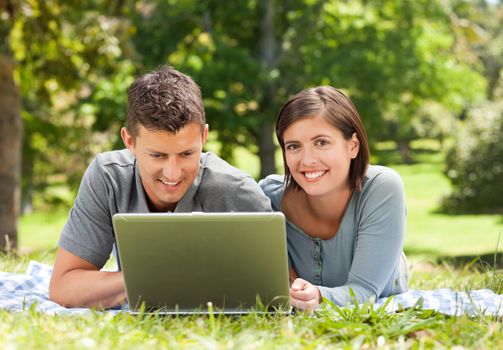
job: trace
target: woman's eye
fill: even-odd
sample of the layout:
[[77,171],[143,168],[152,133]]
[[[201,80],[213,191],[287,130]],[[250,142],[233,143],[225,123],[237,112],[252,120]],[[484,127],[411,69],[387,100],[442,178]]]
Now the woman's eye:
[[315,145],[320,146],[325,146],[329,144],[329,142],[328,141],[323,139],[320,139],[315,141]]
[[286,150],[292,151],[298,149],[299,147],[298,145],[294,144],[290,144],[286,146]]

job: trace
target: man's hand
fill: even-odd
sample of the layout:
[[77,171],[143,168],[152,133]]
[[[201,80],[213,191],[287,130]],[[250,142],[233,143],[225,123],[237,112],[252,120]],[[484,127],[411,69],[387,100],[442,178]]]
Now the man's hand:
[[292,284],[290,290],[290,297],[291,305],[295,307],[300,310],[308,311],[312,311],[318,308],[318,307],[321,302],[321,294],[318,288],[312,284],[298,277]]
[[66,307],[95,307],[100,309],[113,307],[121,304],[126,301],[126,295],[122,272],[111,272],[99,271],[97,267],[83,259],[67,251],[62,248],[58,248],[56,260],[50,282],[49,289],[49,295],[50,299]]

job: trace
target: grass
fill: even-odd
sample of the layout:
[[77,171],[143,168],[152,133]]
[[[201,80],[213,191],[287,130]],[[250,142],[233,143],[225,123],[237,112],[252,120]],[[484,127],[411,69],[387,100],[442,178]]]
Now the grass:
[[[128,314],[111,315],[98,312],[76,316],[48,315],[38,312],[33,308],[17,313],[0,311],[0,347],[7,349],[28,348],[35,349],[137,349],[317,349],[333,348],[338,349],[418,349],[442,348],[473,349],[499,349],[503,347],[503,325],[499,320],[486,316],[471,316],[452,317],[419,308],[403,310],[393,314],[386,313],[383,308],[375,308],[372,303],[365,303],[355,308],[342,308],[326,303],[314,316],[300,313],[292,316],[267,316],[256,314],[239,317],[215,316],[161,317],[153,315],[132,316]],[[428,269],[414,270],[411,277],[411,288],[433,288],[450,287],[460,290],[484,287],[492,277],[492,273],[474,271],[469,268],[456,270],[444,265],[431,265]],[[30,259],[45,261],[51,260],[54,252],[26,254],[22,257],[10,255],[0,256],[2,268],[8,267],[17,272],[22,272]]]
[[68,210],[60,208],[52,211],[48,211],[34,212],[28,215],[22,216],[19,221],[19,245],[22,250],[35,250],[55,248],[61,231],[66,221],[68,214]]
[[0,325],[0,342],[5,348],[60,349],[138,349],[323,349],[327,348],[344,349],[388,349],[392,348],[409,349],[452,348],[490,348],[497,349],[503,347],[502,324],[488,318],[450,317],[426,310],[411,310],[387,316],[382,310],[376,310],[365,304],[360,310],[349,312],[334,308],[328,308],[319,312],[317,317],[302,315],[287,317],[268,317],[253,315],[238,318],[216,317],[212,323],[205,317],[162,318],[158,317],[133,317],[125,314],[117,316],[94,314],[87,316],[64,317],[43,315],[31,310],[17,314],[0,312],[3,321]]
[[408,212],[407,219],[408,225],[405,249],[410,254],[417,254],[433,256],[446,256],[486,254],[495,252],[499,234],[503,232],[503,222],[499,215],[447,215],[439,212],[439,203],[441,196],[447,194],[450,188],[447,180],[442,174],[442,165],[437,163],[422,163],[410,165],[397,165],[391,166],[400,173],[404,182],[406,193]]

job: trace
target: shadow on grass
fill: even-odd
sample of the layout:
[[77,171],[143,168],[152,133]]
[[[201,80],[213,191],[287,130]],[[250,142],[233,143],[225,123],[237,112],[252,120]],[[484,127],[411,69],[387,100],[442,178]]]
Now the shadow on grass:
[[447,256],[441,256],[436,258],[436,263],[446,263],[451,266],[458,269],[463,269],[467,267],[472,267],[478,270],[484,271],[488,269],[492,269],[496,270],[503,269],[503,253],[494,254],[496,253],[486,253],[488,254],[469,255]]
[[482,254],[454,255],[444,255],[439,251],[431,249],[417,248],[409,248],[411,247],[403,249],[407,257],[420,256],[426,256],[432,263],[440,265],[444,263],[456,269],[474,268],[481,271],[485,271],[488,269],[495,269],[493,270],[503,269],[503,253],[500,252],[496,254],[494,252]]
[[443,163],[443,155],[436,150],[425,148],[410,148],[409,160],[405,162],[400,153],[400,152],[395,149],[373,149],[371,153],[376,160],[376,164],[388,166],[393,165],[400,165],[404,164],[411,165],[422,163]]
[[411,247],[407,247],[405,248],[404,249],[404,253],[408,256],[427,256],[432,258],[433,259],[437,259],[440,255],[441,257],[441,252],[436,250],[431,249],[419,248]]

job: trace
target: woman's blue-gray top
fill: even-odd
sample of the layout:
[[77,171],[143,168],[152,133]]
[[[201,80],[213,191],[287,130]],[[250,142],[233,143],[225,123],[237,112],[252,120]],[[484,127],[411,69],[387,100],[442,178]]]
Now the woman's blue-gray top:
[[[319,287],[322,296],[341,306],[353,301],[350,291],[351,289],[359,302],[403,292],[407,290],[407,271],[405,257],[402,252],[406,225],[406,205],[403,184],[401,178],[394,170],[380,166],[369,166],[360,192],[354,191],[351,198],[337,233],[330,239],[326,240],[310,236],[288,219],[286,223],[289,263],[300,277]],[[270,175],[258,183],[271,201],[274,211],[281,211],[281,201],[284,190],[283,176]]]

